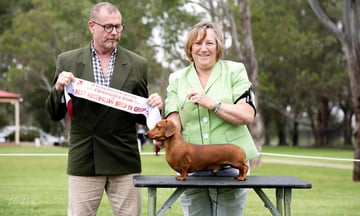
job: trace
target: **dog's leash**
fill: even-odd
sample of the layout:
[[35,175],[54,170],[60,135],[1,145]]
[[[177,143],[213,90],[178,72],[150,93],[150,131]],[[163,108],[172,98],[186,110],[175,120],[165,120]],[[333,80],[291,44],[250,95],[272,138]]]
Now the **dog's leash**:
[[[202,144],[204,144],[203,138],[202,133],[203,135],[202,130],[202,128],[200,120],[200,107],[197,103],[196,106],[197,104],[198,116],[198,120],[200,131],[200,135]],[[180,111],[183,110],[185,104],[188,99],[186,96],[184,101],[184,103],[183,101],[181,108],[180,106]],[[179,120],[180,118],[180,113],[178,116]]]
[[181,108],[180,106],[180,111],[183,110],[185,104],[188,99],[188,97],[186,95],[184,102],[183,101]]
[[198,115],[198,120],[200,131],[200,135],[202,143],[203,144],[204,144],[202,132],[202,128],[200,118],[200,109],[198,104],[197,103]]
[[[198,120],[200,131],[200,135],[202,144],[204,144],[202,133],[202,128],[200,120],[200,108],[198,104],[197,103],[198,115]],[[155,147],[155,153],[158,157],[160,151],[160,147],[156,146]],[[180,111],[183,110],[185,104],[188,99],[187,97],[186,97],[180,108]],[[181,123],[180,114],[179,112],[178,117]]]

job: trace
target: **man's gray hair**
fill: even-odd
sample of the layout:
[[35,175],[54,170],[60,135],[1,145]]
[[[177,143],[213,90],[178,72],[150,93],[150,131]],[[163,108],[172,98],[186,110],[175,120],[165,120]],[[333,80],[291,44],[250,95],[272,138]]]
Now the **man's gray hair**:
[[97,16],[102,8],[105,8],[109,14],[117,13],[121,13],[120,12],[117,8],[117,7],[112,4],[108,2],[100,2],[93,6],[93,8],[91,10],[90,15],[90,19],[92,20],[96,20]]

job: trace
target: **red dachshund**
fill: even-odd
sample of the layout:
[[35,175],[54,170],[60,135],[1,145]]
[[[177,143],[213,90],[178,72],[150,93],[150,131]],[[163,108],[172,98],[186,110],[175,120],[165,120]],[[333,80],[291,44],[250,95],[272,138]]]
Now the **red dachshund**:
[[248,170],[248,166],[245,162],[246,154],[242,148],[233,144],[221,144],[199,145],[189,143],[184,141],[179,130],[171,120],[166,119],[158,122],[155,127],[147,132],[146,136],[151,139],[154,139],[158,141],[162,141],[165,147],[166,159],[170,167],[181,174],[181,175],[176,178],[181,181],[186,180],[188,173],[197,171],[210,170],[215,173],[224,166],[230,166],[239,169],[239,175],[234,178],[238,180],[246,180],[246,175]]

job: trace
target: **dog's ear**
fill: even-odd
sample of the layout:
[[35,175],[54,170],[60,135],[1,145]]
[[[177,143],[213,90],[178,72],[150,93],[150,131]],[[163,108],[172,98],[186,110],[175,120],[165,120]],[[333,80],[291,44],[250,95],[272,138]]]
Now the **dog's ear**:
[[170,136],[174,135],[176,128],[175,124],[172,121],[168,120],[164,120],[166,121],[165,134],[166,137],[170,137]]

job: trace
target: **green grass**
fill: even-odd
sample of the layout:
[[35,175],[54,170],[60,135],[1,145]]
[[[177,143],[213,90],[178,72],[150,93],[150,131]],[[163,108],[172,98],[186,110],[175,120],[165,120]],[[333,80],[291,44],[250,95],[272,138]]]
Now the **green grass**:
[[[67,179],[66,170],[67,156],[0,156],[0,216],[17,215],[48,216],[66,215],[67,201]],[[346,216],[359,215],[360,209],[360,184],[352,182],[352,169],[340,169],[276,163],[264,163],[258,168],[252,168],[251,175],[279,175],[294,176],[312,183],[312,189],[293,189],[292,194],[292,215],[313,215],[324,216],[339,215]],[[343,158],[353,158],[353,151],[349,150],[284,147],[263,147],[263,152],[287,154]],[[143,175],[173,175],[176,173],[170,169],[165,160],[164,155],[157,157],[153,155],[142,155]],[[68,153],[66,148],[37,147],[22,146],[0,146],[0,154],[11,153]],[[265,207],[254,191],[250,190],[245,211],[245,216],[271,215]],[[319,161],[323,163],[352,164],[351,162],[282,158],[270,156],[262,156],[263,159],[281,159],[301,161]],[[111,208],[105,195],[97,215],[102,216],[112,215]],[[158,189],[157,199],[158,209],[174,189]],[[182,215],[180,203],[178,199],[166,215],[174,216]],[[147,189],[143,188],[143,214],[147,215]],[[275,200],[275,191],[270,189],[264,189],[271,200]],[[152,152],[152,146],[148,145],[144,150]]]

